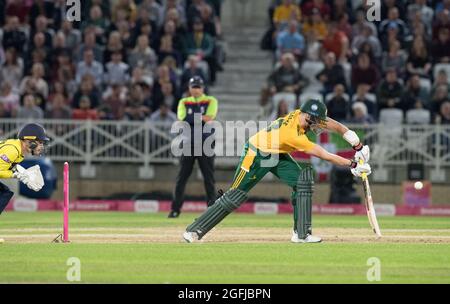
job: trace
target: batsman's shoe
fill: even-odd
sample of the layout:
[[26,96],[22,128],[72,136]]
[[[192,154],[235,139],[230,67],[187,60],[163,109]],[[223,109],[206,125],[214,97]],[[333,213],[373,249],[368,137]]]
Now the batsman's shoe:
[[293,233],[291,240],[292,243],[318,243],[322,242],[322,239],[319,237],[314,236],[310,234],[308,234],[306,238],[302,239],[299,238],[297,233],[294,230]]
[[180,212],[175,211],[171,211],[168,216],[168,218],[174,219],[172,218],[178,218],[180,216]]
[[183,233],[183,239],[188,243],[192,243],[199,240],[197,233],[193,232],[187,232],[187,231]]

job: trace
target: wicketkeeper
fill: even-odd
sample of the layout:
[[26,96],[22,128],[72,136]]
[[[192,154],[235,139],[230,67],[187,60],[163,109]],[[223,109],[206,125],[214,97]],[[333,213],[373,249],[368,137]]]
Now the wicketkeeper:
[[[0,141],[0,178],[5,179],[12,178],[16,178],[36,192],[41,190],[44,185],[44,181],[39,166],[34,166],[26,170],[18,164],[24,160],[24,156],[30,155],[40,156],[44,151],[44,146],[49,140],[43,127],[38,124],[32,123],[24,126],[18,134],[18,139],[9,139],[5,141]],[[0,182],[0,214],[2,213],[8,204],[14,193],[4,184]]]
[[[307,163],[298,163],[288,154],[295,151],[302,151],[311,155],[330,162],[336,165],[349,167],[353,175],[359,177],[364,173],[371,174],[371,168],[368,163],[370,156],[370,148],[362,144],[356,133],[337,121],[327,117],[327,107],[319,100],[309,100],[302,105],[300,109],[290,113],[285,117],[274,121],[268,128],[257,133],[246,144],[238,167],[231,188],[186,229],[183,238],[190,243],[201,239],[227,216],[242,205],[248,199],[248,193],[269,171],[292,188],[292,202],[294,209],[294,218],[293,233],[291,241],[295,243],[316,243],[321,242],[321,238],[312,235],[312,201],[314,178],[313,168]],[[324,129],[339,133],[356,151],[354,159],[347,159],[328,152],[320,146],[310,141],[306,135],[309,130],[319,135]]]

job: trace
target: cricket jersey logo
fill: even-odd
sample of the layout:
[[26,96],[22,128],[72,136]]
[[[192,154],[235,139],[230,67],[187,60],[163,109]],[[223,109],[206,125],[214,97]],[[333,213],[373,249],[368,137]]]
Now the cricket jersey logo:
[[7,155],[4,154],[0,156],[0,158],[4,161],[8,163],[12,163],[11,162]]

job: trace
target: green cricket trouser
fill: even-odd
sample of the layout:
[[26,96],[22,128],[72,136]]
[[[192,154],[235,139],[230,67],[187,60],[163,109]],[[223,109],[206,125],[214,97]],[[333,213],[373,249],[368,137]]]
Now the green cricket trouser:
[[236,171],[231,189],[238,189],[248,193],[267,173],[271,172],[284,183],[293,189],[292,197],[295,202],[296,190],[300,172],[306,168],[312,166],[309,164],[300,164],[295,161],[290,154],[268,154],[260,151],[251,144],[247,143],[244,148],[243,154],[241,157],[239,165]]
[[266,174],[270,172],[280,179],[284,183],[292,188],[291,202],[294,208],[294,230],[296,230],[296,225],[298,218],[298,207],[296,203],[297,188],[300,172],[305,169],[312,166],[309,164],[299,163],[294,160],[291,155],[287,153],[279,154],[268,154],[260,151],[255,147],[249,143],[246,143],[241,159],[236,171],[231,189],[238,189],[248,193]]
[[[254,147],[249,143],[247,143],[235,174],[234,180],[230,190],[221,197],[187,228],[187,232],[196,232],[200,239],[219,223],[228,215],[244,203],[247,198],[247,194],[268,172],[272,173],[293,189],[292,199],[292,203],[294,207],[294,221],[293,230],[298,232],[299,237],[305,238],[311,230],[311,197],[313,180],[312,175],[312,170],[309,164],[299,164],[288,154],[265,154]],[[301,218],[301,222],[297,221]]]

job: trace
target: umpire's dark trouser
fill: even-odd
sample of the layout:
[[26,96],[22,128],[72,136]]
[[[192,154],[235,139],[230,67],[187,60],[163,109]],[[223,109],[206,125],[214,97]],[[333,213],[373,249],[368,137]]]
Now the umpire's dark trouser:
[[0,214],[2,213],[8,204],[10,200],[14,194],[7,186],[2,183],[0,183]]
[[201,171],[203,176],[207,199],[208,204],[215,202],[216,197],[214,173],[214,156],[210,157],[206,156],[181,156],[180,163],[180,169],[176,180],[176,184],[174,196],[174,199],[172,203],[172,211],[180,212],[184,201],[184,196],[186,184],[193,170],[195,160],[197,160]]

